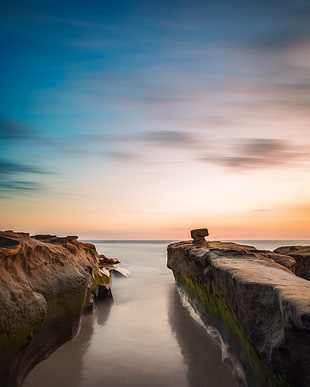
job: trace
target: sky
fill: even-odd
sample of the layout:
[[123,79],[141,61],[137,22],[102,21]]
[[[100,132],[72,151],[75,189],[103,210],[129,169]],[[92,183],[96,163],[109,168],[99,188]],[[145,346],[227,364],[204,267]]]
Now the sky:
[[1,49],[0,74],[1,103],[0,112],[0,228],[35,233],[72,234],[84,239],[189,239],[189,231],[194,228],[208,227],[211,239],[310,239],[310,4],[308,0],[212,1],[204,0],[60,1],[23,0],[3,3],[0,24]]

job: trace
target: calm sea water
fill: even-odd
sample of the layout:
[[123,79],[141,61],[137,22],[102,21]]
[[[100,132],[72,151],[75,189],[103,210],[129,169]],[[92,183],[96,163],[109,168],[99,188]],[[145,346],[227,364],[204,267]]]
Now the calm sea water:
[[[239,385],[232,376],[234,372],[242,381],[242,369],[238,368],[238,364],[230,359],[221,340],[212,328],[204,326],[183,295],[177,291],[172,273],[166,266],[166,249],[169,241],[91,241],[96,245],[98,252],[121,260],[121,266],[132,273],[128,278],[112,278],[113,301],[109,300],[97,304],[93,314],[83,316],[79,333],[75,338],[58,349],[49,358],[42,362],[29,374],[24,383],[24,387],[99,387],[103,386],[118,387],[231,387]],[[273,249],[279,246],[296,244],[309,245],[310,241],[238,241],[243,244],[253,245],[260,249]]]

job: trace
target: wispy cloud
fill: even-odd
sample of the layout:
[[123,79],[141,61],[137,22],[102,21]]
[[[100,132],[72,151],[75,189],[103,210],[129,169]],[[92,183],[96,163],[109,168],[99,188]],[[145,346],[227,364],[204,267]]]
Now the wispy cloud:
[[26,177],[37,175],[46,174],[47,172],[38,167],[20,163],[8,161],[0,158],[0,196],[7,196],[8,193],[12,193],[18,191],[28,191],[41,190],[45,187],[33,179],[30,179]]
[[1,159],[0,160],[0,174],[4,175],[18,173],[26,173],[39,174],[46,173],[46,172],[37,167],[28,165],[26,164],[22,164]]
[[119,134],[86,135],[79,138],[82,143],[86,141],[90,143],[100,144],[103,146],[109,146],[114,144],[116,146],[131,144],[159,147],[184,148],[195,148],[199,147],[199,141],[195,133],[188,133],[184,131],[174,130],[162,130],[152,130],[132,131],[131,133]]
[[299,44],[306,41],[309,42],[310,26],[310,6],[304,2],[297,1],[293,3],[291,2],[281,3],[285,6],[274,8],[271,14],[273,24],[269,26],[269,28],[262,29],[248,38],[249,46],[252,49],[267,50],[269,53],[274,52],[286,51]]
[[147,144],[158,146],[179,147],[184,147],[188,148],[198,144],[198,143],[194,136],[188,133],[183,132],[179,131],[165,130],[158,130],[156,131],[145,132],[137,136],[137,140],[143,141]]
[[0,191],[2,197],[23,191],[34,191],[46,189],[45,185],[41,183],[43,176],[50,175],[54,175],[51,171],[51,167],[47,168],[42,167],[42,152],[45,156],[50,152],[52,147],[57,148],[57,144],[50,140],[48,136],[43,136],[38,132],[34,130],[29,126],[12,119],[1,118],[0,121]]
[[114,160],[124,162],[136,161],[140,159],[139,156],[139,155],[132,153],[128,152],[116,151],[107,151],[102,153],[104,154],[103,155],[108,158]]
[[[292,145],[287,141],[276,139],[247,139],[234,145],[232,150],[228,151],[221,155],[213,156],[212,157],[208,155],[201,158],[202,161],[215,164],[219,166],[227,168],[232,171],[241,172],[257,169],[265,169],[288,165],[302,161],[310,161],[310,155],[303,146]],[[226,154],[230,152],[232,154]]]
[[28,129],[24,126],[13,120],[3,119],[5,118],[0,118],[0,141],[6,141],[4,140],[15,141],[22,141],[36,138],[36,136],[34,132]]
[[38,191],[43,189],[42,185],[37,182],[31,181],[26,181],[14,180],[16,181],[7,180],[5,181],[1,180],[0,183],[0,196],[3,197],[8,197],[10,193],[12,193],[18,191]]

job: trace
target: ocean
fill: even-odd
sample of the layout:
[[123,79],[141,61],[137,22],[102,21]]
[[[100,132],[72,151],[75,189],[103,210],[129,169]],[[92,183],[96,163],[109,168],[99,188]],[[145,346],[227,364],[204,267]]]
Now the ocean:
[[[89,241],[95,244],[98,252],[112,258],[121,259],[120,267],[130,271],[129,278],[113,277],[112,284],[113,300],[105,300],[98,303],[93,312],[82,317],[79,333],[31,371],[24,382],[23,387],[173,387],[233,387],[238,385],[232,373],[237,373],[240,381],[243,377],[242,370],[226,350],[217,333],[212,327],[205,327],[182,293],[176,288],[172,272],[166,266],[166,246],[173,241],[102,241]],[[279,246],[292,245],[310,245],[310,241],[248,241],[235,241],[261,249],[272,250]]]

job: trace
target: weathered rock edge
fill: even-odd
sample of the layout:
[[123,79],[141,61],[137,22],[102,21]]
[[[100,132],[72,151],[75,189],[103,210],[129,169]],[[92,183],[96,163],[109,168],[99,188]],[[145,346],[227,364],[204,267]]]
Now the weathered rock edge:
[[310,386],[310,282],[297,276],[293,273],[295,265],[292,257],[287,256],[268,251],[258,251],[254,247],[221,242],[208,242],[207,247],[196,247],[189,241],[174,243],[168,246],[168,267],[172,269],[177,283],[186,291],[197,310],[205,321],[213,324],[218,328],[224,339],[237,354],[246,374],[248,386]]
[[48,235],[40,235],[32,237],[27,233],[16,233],[12,231],[0,232],[0,374],[0,385],[10,387],[21,386],[23,381],[27,374],[35,365],[76,334],[83,309],[91,308],[93,295],[98,294],[99,289],[109,283],[110,275],[98,268],[99,256],[93,244],[79,242],[75,236],[59,237]]
[[295,269],[295,274],[305,279],[310,281],[310,246],[282,246],[273,251],[276,253],[283,254],[290,256],[294,258],[296,262]]

